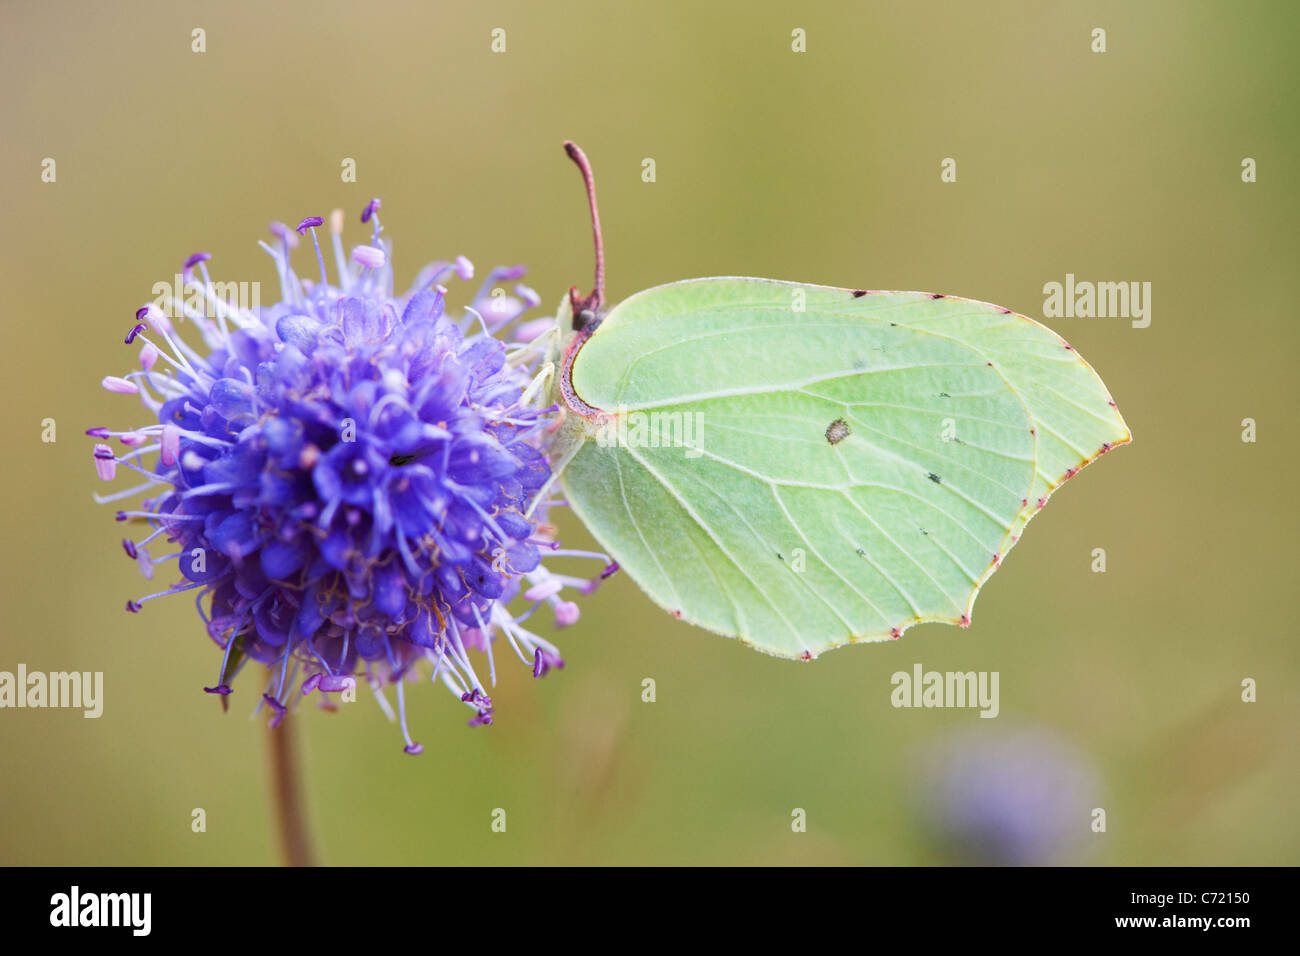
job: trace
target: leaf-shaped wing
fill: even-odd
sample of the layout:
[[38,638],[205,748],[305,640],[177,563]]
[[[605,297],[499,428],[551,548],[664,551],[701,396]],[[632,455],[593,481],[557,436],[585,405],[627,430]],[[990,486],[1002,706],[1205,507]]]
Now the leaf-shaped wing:
[[919,293],[865,292],[756,279],[723,278],[684,281],[638,293],[612,310],[574,358],[571,383],[580,399],[609,415],[598,440],[585,443],[560,475],[569,502],[593,533],[653,600],[680,618],[784,657],[809,657],[846,642],[892,638],[921,620],[966,623],[977,591],[1051,487],[1102,449],[1128,440],[1128,433],[1096,375],[1053,332],[992,305]]

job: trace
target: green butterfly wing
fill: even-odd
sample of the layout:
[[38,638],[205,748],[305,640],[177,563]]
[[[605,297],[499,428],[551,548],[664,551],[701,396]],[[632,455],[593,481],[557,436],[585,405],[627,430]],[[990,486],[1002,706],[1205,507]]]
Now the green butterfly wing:
[[975,595],[1053,488],[1101,452],[1130,439],[1128,430],[1096,373],[1057,336],[1034,321],[988,304],[922,293],[868,292],[744,278],[686,280],[642,292],[615,306],[578,352],[572,364],[572,388],[584,402],[606,413],[601,431],[582,444],[559,476],[571,506],[595,536],[652,599],[675,616],[781,657],[810,657],[847,642],[892,638],[922,620],[967,624]]

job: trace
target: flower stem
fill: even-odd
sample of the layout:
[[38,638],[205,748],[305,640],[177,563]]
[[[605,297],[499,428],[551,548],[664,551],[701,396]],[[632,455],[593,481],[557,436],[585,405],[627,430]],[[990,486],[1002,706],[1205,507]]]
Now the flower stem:
[[315,866],[314,857],[306,825],[292,728],[295,723],[291,716],[269,730],[269,746],[273,793],[282,852],[286,865],[297,867]]

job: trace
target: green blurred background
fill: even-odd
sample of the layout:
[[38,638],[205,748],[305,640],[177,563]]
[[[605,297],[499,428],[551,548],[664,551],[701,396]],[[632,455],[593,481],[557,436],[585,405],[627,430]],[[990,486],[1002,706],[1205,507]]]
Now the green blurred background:
[[[219,660],[185,597],[122,612],[145,585],[120,549],[111,506],[97,506],[87,426],[142,421],[133,399],[101,392],[97,381],[134,363],[121,341],[134,309],[196,249],[212,251],[217,276],[275,285],[272,264],[256,246],[268,223],[346,207],[351,231],[366,200],[379,195],[402,286],[425,260],[465,253],[480,267],[524,261],[547,307],[592,273],[585,202],[560,141],[578,140],[597,166],[613,301],[653,284],[700,275],[749,274],[852,287],[935,290],[988,300],[1041,318],[1044,283],[1065,278],[1152,282],[1152,326],[1115,319],[1051,320],[1105,378],[1137,438],[1058,494],[980,597],[971,629],[923,625],[896,643],[845,648],[806,665],[771,659],[667,618],[620,575],[584,602],[582,622],[558,636],[569,667],[541,681],[503,661],[493,728],[467,730],[465,710],[437,687],[407,695],[423,757],[411,759],[367,692],[337,715],[301,708],[310,816],[327,863],[932,863],[999,858],[960,850],[921,811],[947,782],[924,768],[935,747],[1048,733],[1088,784],[1069,798],[1108,811],[1107,833],[1091,834],[1086,816],[1052,861],[1151,864],[1298,863],[1295,610],[1295,273],[1297,242],[1296,7],[1286,3],[565,3],[5,3],[0,8],[0,105],[6,401],[0,669],[105,671],[105,715],[88,721],[75,711],[0,710],[0,863],[265,864],[279,859],[266,805],[264,723],[248,720],[254,676],[237,683],[229,715],[198,689],[214,681]],[[928,669],[1000,671],[1001,716],[891,708],[889,674],[919,662]],[[569,544],[588,540],[569,514],[559,516]],[[957,159],[958,182],[940,183],[942,158]],[[358,183],[340,182],[342,158],[357,160]],[[1242,158],[1258,160],[1258,183],[1241,182]],[[1244,677],[1258,680],[1258,703],[1240,702]],[[1107,53],[1090,52],[1092,28],[1107,29]],[[40,182],[42,158],[56,158],[57,183]],[[1108,573],[1090,572],[1095,547],[1107,549]],[[1258,421],[1258,442],[1240,441],[1244,417]],[[490,52],[492,28],[506,29],[507,52]],[[807,811],[807,833],[791,832],[792,809]],[[206,29],[207,52],[191,53],[193,28]],[[489,829],[496,807],[508,811],[506,834]],[[791,52],[792,29],[806,30],[807,53]],[[190,831],[194,807],[206,809],[207,832]],[[40,441],[45,417],[57,420],[57,442]],[[640,700],[645,677],[657,681],[657,702]],[[641,181],[645,157],[657,161],[657,182]]]

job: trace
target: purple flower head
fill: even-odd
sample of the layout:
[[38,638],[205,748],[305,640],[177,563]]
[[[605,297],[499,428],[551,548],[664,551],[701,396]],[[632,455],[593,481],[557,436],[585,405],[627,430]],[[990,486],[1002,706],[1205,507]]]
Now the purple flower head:
[[[126,603],[132,613],[159,596],[192,591],[210,637],[222,651],[218,680],[205,691],[226,698],[240,669],[260,670],[262,704],[274,725],[305,695],[332,709],[331,694],[351,694],[363,679],[392,716],[384,688],[393,685],[407,753],[420,752],[407,731],[404,685],[424,679],[443,684],[474,712],[470,725],[492,723],[492,703],[479,671],[495,683],[494,649],[500,638],[538,676],[564,665],[556,647],[522,623],[545,604],[561,627],[577,620],[578,608],[563,592],[586,593],[596,582],[550,572],[541,556],[608,558],[559,549],[549,522],[548,409],[538,409],[528,389],[543,355],[540,348],[495,337],[537,301],[522,285],[496,322],[469,306],[459,320],[449,315],[444,282],[474,272],[465,257],[424,268],[406,294],[393,295],[392,244],[382,240],[376,199],[365,209],[372,242],[344,253],[341,212],[329,217],[337,284],[331,284],[315,231],[322,217],[307,217],[298,229],[311,232],[321,281],[300,280],[288,261],[295,230],[273,223],[279,243],[262,245],[276,262],[282,301],[245,309],[216,291],[202,253],[185,264],[207,307],[166,297],[141,309],[126,341],[142,339],[147,350],[138,370],[102,380],[107,391],[136,395],[156,421],[126,430],[93,427],[95,469],[104,481],[127,469],[143,483],[98,500],[112,502],[144,493],[140,506],[116,517],[146,527],[146,536],[122,544],[147,577],[175,558],[180,578],[170,587]],[[523,274],[514,267],[492,271],[487,285]],[[173,553],[152,559],[147,546],[159,538]],[[184,325],[201,339],[201,347],[185,342]],[[114,439],[127,447],[120,455],[104,442]]]
[[1100,805],[1099,782],[1087,758],[1064,739],[1048,731],[1034,727],[1002,729],[982,726],[942,737],[919,755],[915,803],[927,828],[943,852],[954,861],[982,865],[1048,865],[1077,861],[1085,855],[1092,808]]

